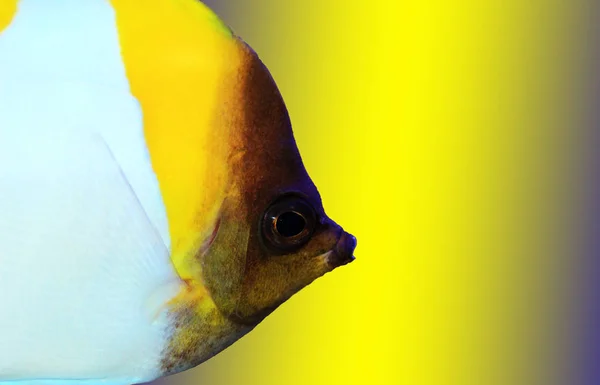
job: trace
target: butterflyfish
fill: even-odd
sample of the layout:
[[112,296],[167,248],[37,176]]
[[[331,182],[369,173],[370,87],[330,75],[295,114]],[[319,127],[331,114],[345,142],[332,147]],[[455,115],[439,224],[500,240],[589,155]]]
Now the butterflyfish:
[[241,338],[286,300],[319,277],[353,260],[356,239],[326,215],[318,191],[305,169],[293,135],[289,115],[277,85],[257,54],[206,6],[197,0],[0,0],[0,383],[122,385],[146,382],[195,367]]

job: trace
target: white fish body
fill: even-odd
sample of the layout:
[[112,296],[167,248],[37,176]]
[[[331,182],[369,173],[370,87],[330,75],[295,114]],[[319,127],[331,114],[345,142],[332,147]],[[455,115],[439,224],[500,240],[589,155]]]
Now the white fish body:
[[0,381],[35,378],[42,372],[48,379],[78,379],[83,375],[92,382],[105,379],[112,383],[131,383],[153,378],[159,374],[159,359],[169,337],[163,305],[179,291],[181,283],[169,259],[170,240],[164,207],[156,178],[152,170],[144,140],[140,106],[130,93],[120,56],[112,8],[104,0],[21,0],[13,22],[0,36],[0,294]]

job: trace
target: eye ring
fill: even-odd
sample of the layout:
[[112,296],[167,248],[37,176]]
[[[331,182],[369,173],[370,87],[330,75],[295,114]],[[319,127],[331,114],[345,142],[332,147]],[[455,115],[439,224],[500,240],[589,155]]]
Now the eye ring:
[[304,199],[297,196],[287,196],[278,200],[267,208],[263,216],[261,225],[263,238],[267,245],[281,251],[290,251],[298,249],[307,243],[315,232],[317,223],[317,216],[313,206]]

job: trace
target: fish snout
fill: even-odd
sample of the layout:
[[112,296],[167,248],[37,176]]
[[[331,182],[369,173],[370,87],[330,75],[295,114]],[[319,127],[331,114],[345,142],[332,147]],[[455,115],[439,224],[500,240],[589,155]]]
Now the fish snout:
[[355,258],[353,254],[355,249],[357,245],[357,239],[352,235],[344,231],[343,230],[342,234],[334,248],[328,253],[327,261],[333,268],[345,265],[353,261]]

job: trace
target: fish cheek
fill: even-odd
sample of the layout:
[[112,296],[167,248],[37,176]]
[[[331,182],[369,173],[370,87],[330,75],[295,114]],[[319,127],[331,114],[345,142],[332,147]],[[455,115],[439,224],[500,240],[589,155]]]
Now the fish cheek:
[[[259,242],[251,241],[248,253],[250,255],[244,277],[242,292],[238,302],[235,315],[237,322],[248,324],[254,324],[259,322],[290,297],[332,269],[326,262],[323,255],[334,247],[337,237],[337,228],[332,230],[317,234],[308,246],[291,254],[280,255],[261,252],[262,247],[259,247]],[[253,258],[258,255],[262,255],[258,258]]]
[[251,272],[247,272],[242,295],[239,300],[235,315],[241,323],[252,324],[259,322],[289,298],[315,279],[327,272],[327,268],[324,264],[308,261],[299,255],[269,257],[268,261],[255,265]]

